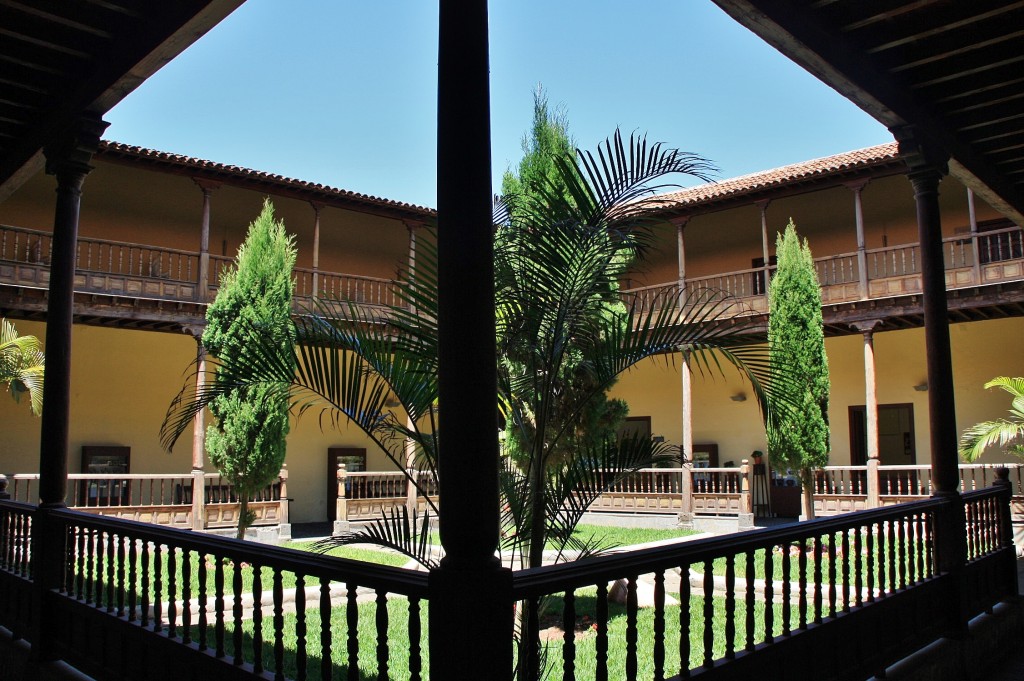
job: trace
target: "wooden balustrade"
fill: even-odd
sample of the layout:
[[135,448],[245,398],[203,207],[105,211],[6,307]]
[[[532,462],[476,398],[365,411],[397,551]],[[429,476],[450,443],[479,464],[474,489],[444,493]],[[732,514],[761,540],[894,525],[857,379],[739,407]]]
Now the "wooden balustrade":
[[[91,238],[79,239],[75,291],[201,302],[214,299],[223,269],[233,263],[233,258],[210,254],[208,291],[199,291],[199,254],[195,252]],[[1018,226],[978,234],[976,248],[972,237],[960,235],[942,240],[949,288],[1024,279],[1024,234]],[[49,232],[0,225],[0,282],[35,287],[47,285],[51,239]],[[866,251],[869,298],[919,291],[920,255],[917,244],[903,244]],[[316,275],[316,299],[377,307],[402,306],[394,281],[389,279],[318,271]],[[750,268],[685,280],[686,300],[707,291],[720,291],[745,302],[746,306],[739,314],[766,313],[765,268]],[[815,258],[815,265],[822,288],[823,303],[832,304],[860,299],[858,261],[855,252]],[[641,313],[680,305],[681,296],[678,281],[624,290],[621,296]],[[296,306],[299,311],[306,309],[314,298],[314,270],[296,267]],[[336,310],[343,315],[347,307]]]
[[[53,533],[64,538],[65,563],[60,587],[47,602],[47,616],[62,622],[56,637],[68,636],[61,647],[66,660],[81,670],[139,669],[146,678],[171,679],[190,668],[197,678],[298,678],[389,677],[389,669],[402,678],[421,679],[425,665],[427,574],[396,568],[106,518],[69,510],[49,513]],[[21,547],[31,539],[31,511],[4,501],[0,509],[0,596],[33,592],[14,581],[27,579]],[[3,597],[0,612],[5,626],[12,625],[12,602]],[[359,649],[368,636],[376,643],[368,655]],[[72,632],[90,632],[89,644],[82,645]],[[152,655],[162,655],[163,663],[155,664]],[[150,642],[159,639],[158,653]],[[109,656],[116,649],[118,662]]]
[[[816,515],[823,516],[900,503],[930,497],[933,492],[931,470],[928,465],[875,465],[876,475],[871,474],[871,465],[859,466],[828,466],[816,472],[814,484],[814,506]],[[1009,463],[1005,464],[959,464],[961,491],[966,492],[989,488],[997,481],[1000,469],[1006,469],[1012,492],[1012,507],[1015,515],[1024,515],[1024,464]]]
[[[68,474],[65,502],[69,507],[102,516],[115,517],[185,529],[213,529],[237,526],[238,499],[233,486],[216,473],[178,475],[170,474],[82,474]],[[288,525],[287,471],[284,467],[277,481],[252,494],[249,500],[249,508],[256,516],[253,526]],[[10,498],[21,503],[38,504],[38,474],[17,474],[10,477],[8,484]]]
[[[821,649],[830,651],[822,677],[837,669],[846,677],[867,677],[956,626],[959,614],[938,594],[957,576],[940,571],[936,549],[941,521],[955,502],[945,499],[932,499],[777,528],[754,531],[516,572],[513,576],[513,597],[528,604],[527,614],[544,608],[565,636],[542,639],[538,620],[527,621],[519,661],[527,666],[527,679],[542,677],[540,660],[570,679],[585,668],[588,678],[637,678],[641,668],[654,678],[688,678],[698,672],[711,678],[754,678],[781,656],[793,660],[818,659]],[[1003,489],[992,488],[965,496],[972,547],[969,554],[972,590],[967,617],[980,612],[1014,591],[1012,543],[1005,528],[1008,517]],[[917,625],[908,633],[897,612],[915,612]],[[580,639],[581,626],[594,632]]]
[[[591,668],[595,678],[636,678],[645,667],[655,679],[704,673],[710,678],[747,678],[784,653],[790,659],[810,659],[815,651],[830,650],[828,663],[849,676],[868,676],[953,630],[1016,591],[1009,504],[1011,482],[1002,474],[994,486],[963,494],[966,551],[964,567],[946,570],[937,553],[958,500],[940,497],[785,526],[607,555],[580,561],[517,571],[512,576],[508,615],[528,604],[519,659],[529,680],[541,678],[541,658],[569,679]],[[306,679],[315,668],[320,678],[363,677],[422,679],[430,588],[427,574],[92,515],[74,510],[46,510],[13,501],[0,501],[0,623],[30,641],[44,607],[65,660],[80,670],[97,674],[106,669],[143,669],[149,678],[171,680],[185,669],[197,677]],[[36,599],[29,549],[38,526],[60,539],[64,554],[58,588]],[[558,638],[540,637],[540,608],[563,631]],[[966,595],[958,608],[944,594],[954,587]],[[915,627],[907,629],[898,613],[915,613]],[[657,488],[656,477],[641,478],[640,488]]]

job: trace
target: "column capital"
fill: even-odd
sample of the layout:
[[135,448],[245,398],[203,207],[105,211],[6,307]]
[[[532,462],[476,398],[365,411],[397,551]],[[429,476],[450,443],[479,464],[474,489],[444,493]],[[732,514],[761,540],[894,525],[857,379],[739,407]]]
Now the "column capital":
[[691,215],[684,215],[670,218],[669,223],[679,228],[684,228],[688,223],[692,217]]
[[920,132],[915,126],[907,125],[890,128],[890,132],[894,135],[898,144],[898,153],[907,165],[909,170],[908,175],[912,181],[918,176],[936,176],[940,178],[948,173],[948,166],[949,154],[938,146],[923,138]]
[[221,182],[195,177],[191,177],[192,181],[200,188],[201,188],[204,194],[208,194],[222,186]]
[[412,233],[419,229],[425,227],[426,222],[415,220],[410,220],[406,219],[402,221],[409,232]]
[[860,179],[842,182],[841,184],[855,193],[862,191],[870,182],[872,178],[864,178]]
[[758,207],[763,214],[772,202],[772,199],[762,199],[754,202],[754,205]]
[[848,325],[852,328],[866,335],[872,334],[879,327],[885,323],[880,319],[870,319],[872,320],[867,320],[852,322]]
[[197,342],[201,342],[202,337],[206,324],[194,324],[192,325],[186,325],[182,326],[182,332],[193,337]]
[[312,208],[317,216],[321,213],[324,208],[326,204],[320,201],[311,200],[309,203]]
[[98,148],[100,137],[109,124],[96,113],[84,113],[62,134],[55,137],[51,143],[44,147],[45,165],[45,172],[52,175],[77,174],[83,179],[92,169],[91,160]]

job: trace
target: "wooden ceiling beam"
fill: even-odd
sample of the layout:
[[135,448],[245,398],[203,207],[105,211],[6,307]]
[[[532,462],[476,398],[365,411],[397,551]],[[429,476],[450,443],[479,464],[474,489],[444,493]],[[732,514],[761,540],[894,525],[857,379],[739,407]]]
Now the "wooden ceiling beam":
[[[862,32],[859,38],[866,47],[869,55],[902,47],[914,42],[945,34],[956,33],[961,35],[965,32],[974,34],[976,25],[987,20],[1000,19],[1018,9],[1024,9],[1024,0],[1019,1],[1008,6],[1004,0],[973,0],[969,3],[951,2],[926,6],[927,11],[902,13],[881,24],[871,26],[872,30]],[[853,3],[852,8],[858,11],[857,3]]]
[[[911,84],[926,85],[922,80],[906,80],[917,72],[896,75],[882,71],[853,34],[841,31],[837,23],[827,20],[829,5],[816,11],[798,0],[713,0],[728,14],[816,76],[830,85],[885,125],[891,128],[913,123],[926,143],[942,148],[951,155],[950,170],[985,200],[1014,220],[1024,223],[1024,193],[970,145],[973,140],[951,129],[947,121],[937,114],[931,101],[914,90]],[[1011,40],[1000,43],[1005,62],[1024,59],[1024,47],[1015,53]],[[846,3],[848,10],[868,15],[871,6],[862,11],[862,3]]]
[[1012,41],[988,45],[960,53],[952,57],[924,62],[920,61],[899,69],[885,69],[891,73],[898,73],[902,81],[911,89],[917,89],[932,85],[946,83],[948,88],[952,81],[963,78],[970,78],[1003,65],[1020,64],[1024,59],[1024,32]]

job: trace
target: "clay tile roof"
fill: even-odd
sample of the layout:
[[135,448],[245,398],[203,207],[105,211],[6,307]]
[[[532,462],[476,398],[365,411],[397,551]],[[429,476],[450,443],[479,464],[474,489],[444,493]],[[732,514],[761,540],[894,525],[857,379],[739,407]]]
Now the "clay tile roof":
[[373,196],[239,166],[219,163],[203,159],[130,145],[112,141],[102,140],[97,156],[104,159],[145,165],[203,178],[229,182],[233,181],[242,186],[260,185],[266,189],[301,196],[306,199],[326,202],[339,206],[360,207],[367,211],[399,214],[411,218],[427,219],[436,216],[436,210],[418,205]]
[[656,198],[664,201],[667,207],[682,208],[693,205],[713,202],[746,194],[756,194],[787,186],[809,183],[832,177],[853,175],[860,171],[881,166],[898,166],[902,164],[898,155],[897,144],[893,142],[817,159],[701,185],[661,195]]

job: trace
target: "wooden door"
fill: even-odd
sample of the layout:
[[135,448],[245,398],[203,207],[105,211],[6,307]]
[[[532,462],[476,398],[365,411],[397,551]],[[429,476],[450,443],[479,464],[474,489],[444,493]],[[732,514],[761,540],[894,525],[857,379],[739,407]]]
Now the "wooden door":
[[337,447],[328,447],[327,468],[327,517],[330,522],[337,519],[336,501],[338,497],[337,490],[337,472],[339,462],[345,463],[349,472],[366,471],[366,448]]

